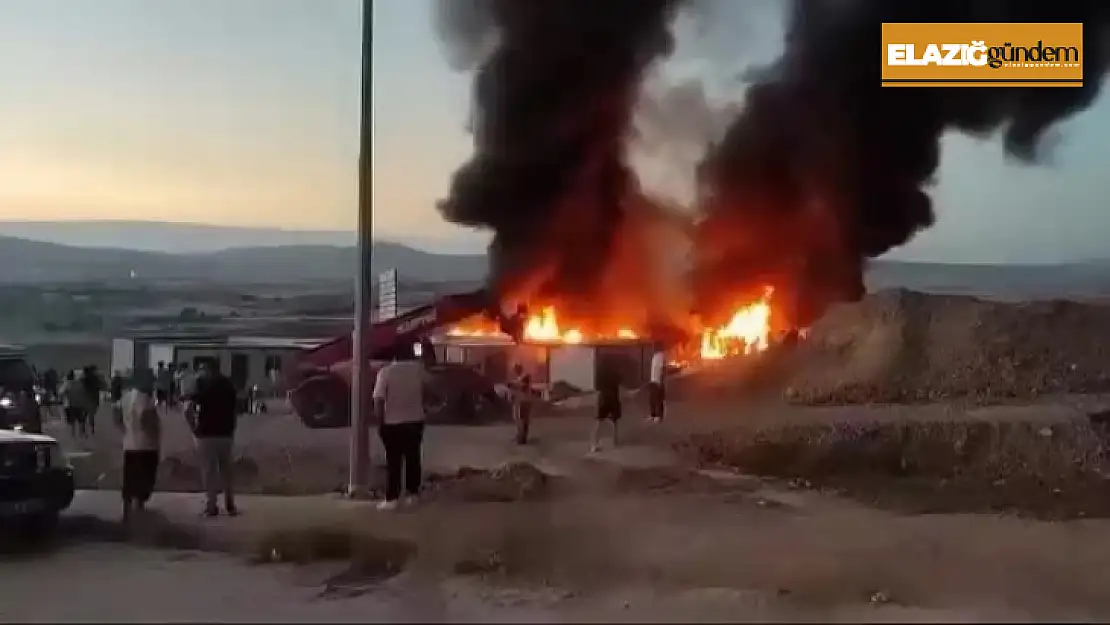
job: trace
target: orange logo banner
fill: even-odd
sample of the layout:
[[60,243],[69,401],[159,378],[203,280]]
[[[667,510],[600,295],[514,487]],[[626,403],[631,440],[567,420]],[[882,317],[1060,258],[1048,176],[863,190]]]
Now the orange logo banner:
[[1078,87],[1083,85],[1083,23],[883,23],[882,28],[882,87]]

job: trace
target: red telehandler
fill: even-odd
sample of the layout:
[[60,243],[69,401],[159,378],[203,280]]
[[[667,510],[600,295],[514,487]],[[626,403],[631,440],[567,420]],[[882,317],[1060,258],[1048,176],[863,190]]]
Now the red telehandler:
[[[396,317],[373,324],[367,334],[363,351],[369,361],[363,371],[366,388],[372,388],[378,367],[383,363],[405,354],[411,355],[416,345],[437,329],[482,314],[498,322],[502,331],[519,343],[522,337],[526,311],[522,306],[510,315],[504,314],[488,290],[484,290],[444,296],[429,304],[406,312]],[[351,389],[353,338],[348,333],[301,354],[285,381],[291,405],[306,427],[313,429],[349,428],[351,421]],[[496,400],[491,387],[479,373],[463,366],[443,364],[437,366],[437,379],[452,380],[456,389],[449,389],[440,394],[472,396],[478,394],[474,401],[483,399]]]

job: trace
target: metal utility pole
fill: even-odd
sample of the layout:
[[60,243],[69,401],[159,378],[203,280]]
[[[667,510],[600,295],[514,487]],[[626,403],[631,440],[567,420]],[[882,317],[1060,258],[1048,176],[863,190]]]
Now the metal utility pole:
[[369,464],[369,435],[372,406],[370,382],[365,377],[369,369],[368,354],[364,347],[364,340],[369,334],[372,287],[372,198],[371,194],[372,170],[372,83],[371,79],[373,12],[373,0],[362,0],[362,60],[359,170],[358,181],[358,265],[355,289],[355,302],[352,359],[351,394],[351,407],[352,425],[351,429],[348,495],[353,498],[363,498],[368,492]]

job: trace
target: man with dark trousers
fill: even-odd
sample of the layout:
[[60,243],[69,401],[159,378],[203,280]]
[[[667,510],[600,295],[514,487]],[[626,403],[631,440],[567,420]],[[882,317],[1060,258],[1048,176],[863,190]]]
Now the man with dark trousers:
[[223,491],[226,513],[232,516],[239,514],[234,501],[233,480],[233,447],[238,405],[236,390],[231,380],[220,372],[218,366],[209,365],[205,375],[198,379],[192,412],[188,415],[202,466],[202,473],[206,497],[204,513],[207,517],[219,515],[218,496]]
[[379,427],[379,435],[385,451],[387,468],[387,482],[385,499],[377,505],[382,510],[393,510],[400,504],[403,480],[406,504],[415,504],[421,488],[422,477],[421,454],[425,424],[424,397],[430,374],[429,369],[435,362],[434,347],[423,341],[412,354],[406,354],[383,366],[377,374],[373,392],[375,414]]

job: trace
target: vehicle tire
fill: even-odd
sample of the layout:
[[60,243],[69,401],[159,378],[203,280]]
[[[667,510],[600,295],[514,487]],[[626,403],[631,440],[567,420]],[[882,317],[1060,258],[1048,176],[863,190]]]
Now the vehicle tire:
[[350,398],[350,389],[344,381],[333,375],[313,376],[304,382],[291,394],[292,406],[306,428],[311,429],[334,429],[350,427],[351,423]]

